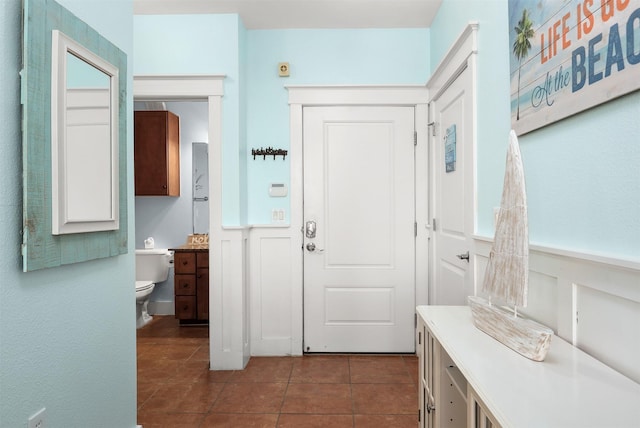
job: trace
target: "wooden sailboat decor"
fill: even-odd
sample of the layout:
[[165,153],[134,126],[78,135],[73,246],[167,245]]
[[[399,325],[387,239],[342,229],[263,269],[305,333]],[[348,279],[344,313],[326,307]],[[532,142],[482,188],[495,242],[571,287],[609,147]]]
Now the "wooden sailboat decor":
[[[478,328],[522,355],[535,361],[544,361],[554,331],[536,322],[518,316],[517,307],[527,307],[529,255],[527,205],[523,167],[516,133],[512,130],[510,135],[501,205],[496,223],[496,232],[481,290],[490,296],[489,300],[476,296],[468,296],[474,324]],[[492,297],[514,308],[513,310],[492,303]]]

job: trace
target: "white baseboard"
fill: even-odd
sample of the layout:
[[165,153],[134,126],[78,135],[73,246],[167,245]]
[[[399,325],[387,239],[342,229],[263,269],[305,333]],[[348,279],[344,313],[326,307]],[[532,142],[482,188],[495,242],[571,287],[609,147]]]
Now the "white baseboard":
[[173,301],[156,301],[154,302],[149,302],[148,309],[150,315],[175,315],[175,309]]

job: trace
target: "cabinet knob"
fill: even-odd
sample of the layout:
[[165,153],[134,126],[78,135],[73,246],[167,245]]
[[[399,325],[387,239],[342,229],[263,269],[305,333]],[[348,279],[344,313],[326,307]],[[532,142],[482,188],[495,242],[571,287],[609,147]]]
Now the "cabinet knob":
[[162,186],[163,189],[167,189],[167,186],[165,185]]

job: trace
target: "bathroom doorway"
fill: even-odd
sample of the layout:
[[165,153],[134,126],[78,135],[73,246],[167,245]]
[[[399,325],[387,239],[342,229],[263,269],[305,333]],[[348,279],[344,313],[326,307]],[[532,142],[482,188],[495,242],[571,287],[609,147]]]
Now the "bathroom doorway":
[[[199,143],[208,142],[206,149],[206,160],[200,167],[206,166],[207,173],[212,170],[211,166],[214,153],[219,153],[221,145],[221,137],[223,76],[134,76],[134,103],[165,103],[168,109],[173,110],[197,106],[206,114],[197,116],[203,118],[202,134],[184,138],[181,143],[188,153],[181,153],[181,164],[189,164],[181,174],[181,198],[151,197],[146,203],[153,208],[140,225],[136,224],[136,246],[142,245],[138,240],[138,229],[159,223],[166,214],[167,206],[186,203],[188,207],[187,219],[193,219],[193,164],[193,150],[199,145],[192,145],[193,142]],[[207,211],[198,216],[198,225],[189,221],[185,230],[181,230],[179,240],[175,244],[156,241],[156,246],[163,245],[169,248],[185,243],[187,236],[195,231],[195,227],[210,230],[214,219],[220,219],[218,204],[214,204]],[[209,201],[212,194],[218,194],[221,187],[220,178],[215,174],[208,174],[207,189],[212,191],[206,196]],[[184,221],[183,216],[174,219],[174,224]],[[204,351],[211,356],[211,344]],[[182,335],[189,334],[187,329],[180,329]],[[136,202],[136,216],[139,211]],[[211,334],[209,329],[208,335],[209,343]],[[174,317],[168,314],[165,319]],[[199,358],[205,357],[201,352]],[[203,160],[199,157],[199,163]]]

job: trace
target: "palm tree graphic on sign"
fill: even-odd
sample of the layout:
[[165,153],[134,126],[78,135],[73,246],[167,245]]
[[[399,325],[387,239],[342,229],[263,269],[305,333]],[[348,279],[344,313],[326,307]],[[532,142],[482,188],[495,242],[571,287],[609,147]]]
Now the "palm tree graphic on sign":
[[514,29],[516,33],[516,37],[513,44],[513,52],[515,56],[519,61],[518,76],[517,108],[516,120],[519,120],[520,106],[520,79],[521,75],[522,61],[528,54],[531,47],[530,39],[534,36],[535,32],[533,28],[533,23],[530,19],[528,9],[523,9],[522,17],[520,19],[517,25]]

